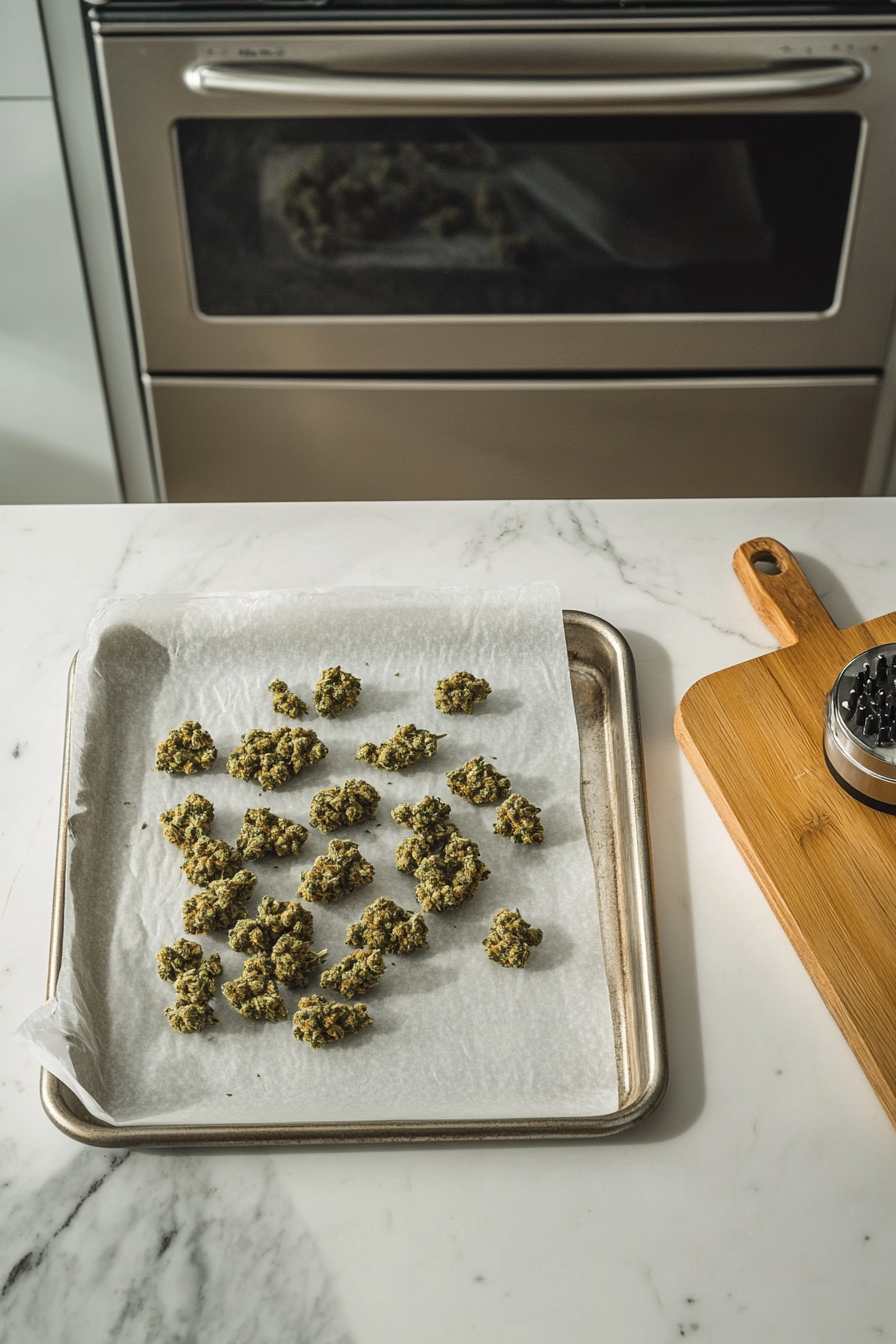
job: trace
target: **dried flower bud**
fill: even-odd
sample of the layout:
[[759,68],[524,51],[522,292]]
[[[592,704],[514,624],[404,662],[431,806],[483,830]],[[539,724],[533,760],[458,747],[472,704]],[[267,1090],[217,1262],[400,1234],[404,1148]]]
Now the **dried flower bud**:
[[333,718],[357,704],[362,684],[358,678],[336,666],[323,670],[313,693],[314,706],[321,717]]
[[302,825],[274,815],[269,808],[248,809],[235,847],[245,861],[259,861],[271,852],[281,857],[297,854],[308,838],[308,831]]
[[315,952],[308,942],[288,933],[281,936],[274,945],[271,954],[271,962],[275,978],[280,982],[293,989],[304,988],[310,976],[320,969],[329,954],[326,948]]
[[346,943],[351,946],[380,951],[389,955],[409,953],[426,945],[427,926],[420,912],[407,912],[389,898],[381,897],[364,910],[361,920],[347,929]]
[[178,728],[171,730],[164,741],[158,744],[155,769],[174,774],[194,774],[211,767],[217,756],[217,750],[209,733],[197,721],[187,720]]
[[202,947],[197,943],[182,938],[175,941],[173,945],[162,947],[157,955],[158,974],[163,980],[173,981],[185,971],[196,967],[202,962]]
[[303,900],[319,903],[334,903],[357,887],[371,883],[374,878],[374,867],[360,854],[357,844],[350,841],[335,839],[329,842],[326,854],[317,858],[311,869],[302,873],[302,882],[297,893]]
[[415,873],[418,884],[414,895],[425,911],[440,911],[458,906],[476,893],[481,882],[489,877],[489,871],[479,857],[478,845],[471,840],[458,836],[451,836],[442,855],[432,855],[422,860]]
[[488,681],[484,679],[476,679],[470,672],[455,671],[452,676],[438,681],[435,688],[435,705],[444,714],[455,714],[459,712],[471,714],[474,705],[484,701],[491,691]]
[[184,931],[191,934],[200,934],[229,929],[245,916],[245,905],[256,885],[257,877],[247,870],[241,870],[232,877],[210,882],[207,889],[185,900],[183,904]]
[[316,995],[300,999],[293,1020],[293,1033],[297,1039],[310,1044],[314,1050],[341,1039],[344,1035],[373,1025],[365,1004],[350,1005],[332,1002],[322,996]]
[[448,786],[455,795],[462,797],[475,804],[497,803],[509,793],[511,787],[510,780],[498,772],[479,755],[447,775]]
[[445,734],[435,735],[424,729],[419,729],[412,723],[397,728],[391,739],[379,745],[370,742],[362,743],[356,755],[356,759],[367,763],[376,768],[391,771],[404,769],[424,759],[432,758],[436,753],[438,740]]
[[269,929],[265,928],[258,920],[246,917],[239,919],[229,931],[228,938],[229,947],[233,950],[248,955],[270,952],[276,939]]
[[351,824],[374,818],[381,796],[374,787],[363,780],[349,779],[341,786],[328,788],[320,791],[312,799],[309,813],[311,825],[325,834]]
[[451,811],[451,806],[432,796],[428,796],[419,803],[398,805],[392,812],[393,820],[413,830],[414,835],[400,843],[396,850],[396,865],[399,871],[413,874],[422,860],[442,847],[451,836],[458,833],[458,827],[447,820]]
[[279,787],[306,767],[324,758],[328,753],[328,748],[318,740],[316,732],[312,729],[279,727],[270,732],[256,728],[242,736],[241,745],[231,752],[227,761],[227,771],[231,776],[248,780],[256,780],[265,791]]
[[542,844],[544,837],[544,830],[539,818],[541,809],[528,802],[521,794],[513,793],[497,810],[497,820],[493,828],[495,834],[504,837],[509,837],[514,843],[533,844]]
[[482,942],[490,959],[506,967],[524,968],[527,963],[531,949],[541,943],[543,935],[541,930],[533,927],[522,918],[518,910],[500,909],[493,918],[490,933]]
[[321,975],[320,983],[322,988],[329,988],[349,999],[376,986],[385,971],[385,965],[381,951],[363,949],[350,954]]
[[223,985],[221,989],[233,1007],[245,1017],[254,1020],[281,1021],[287,1017],[286,1006],[276,986],[270,959],[264,955],[257,955],[247,959],[240,977]]
[[284,681],[276,679],[269,685],[268,689],[272,694],[272,705],[275,713],[294,719],[300,718],[304,714],[308,712],[308,705],[295,694],[290,693],[288,686]]
[[178,1006],[187,1003],[207,1003],[216,993],[215,978],[222,973],[222,964],[219,954],[214,954],[203,961],[196,967],[185,971],[175,979],[174,986]]
[[185,862],[180,866],[193,885],[204,885],[213,880],[233,877],[242,867],[242,856],[225,842],[206,836],[202,836],[185,850]]
[[201,838],[208,835],[214,818],[214,808],[210,801],[195,793],[190,793],[183,803],[162,813],[159,819],[162,825],[165,837],[169,842],[182,849],[187,848]]
[[265,896],[258,907],[257,922],[271,932],[275,939],[280,937],[283,933],[293,933],[305,941],[311,942],[313,938],[314,919],[311,911],[299,901],[280,901]]
[[218,1021],[214,1016],[212,1009],[208,1003],[197,1003],[187,1002],[182,1004],[179,1003],[165,1008],[165,1014],[174,1030],[183,1033],[192,1033],[200,1031],[210,1026],[218,1025]]

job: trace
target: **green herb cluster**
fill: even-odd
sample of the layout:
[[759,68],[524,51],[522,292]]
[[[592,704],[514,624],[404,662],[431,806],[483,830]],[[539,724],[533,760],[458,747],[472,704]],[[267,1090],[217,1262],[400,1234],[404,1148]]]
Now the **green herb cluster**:
[[435,703],[438,710],[444,714],[471,713],[475,704],[483,702],[492,691],[487,680],[475,678],[471,673],[464,671],[455,671],[450,677],[439,680],[435,688]]
[[376,768],[391,771],[396,771],[410,767],[421,760],[433,757],[436,753],[439,738],[445,735],[435,735],[424,729],[419,729],[412,723],[397,728],[391,739],[379,745],[369,742],[362,743],[356,755],[356,759],[367,763]]
[[271,973],[275,979],[291,988],[303,988],[307,983],[308,977],[320,968],[328,954],[326,949],[316,953],[311,947],[313,935],[313,915],[298,902],[276,902],[266,896],[259,907],[257,917],[240,919],[230,930],[228,942],[232,950],[253,955],[269,956]]
[[531,949],[541,943],[543,935],[541,930],[533,927],[520,916],[519,910],[512,911],[505,908],[498,911],[493,918],[490,932],[483,942],[489,959],[503,966],[521,969],[526,966]]
[[309,815],[311,825],[325,834],[350,825],[374,818],[380,799],[378,791],[370,784],[363,780],[349,779],[343,785],[331,787],[320,791],[312,798]]
[[323,759],[329,753],[326,745],[319,741],[314,729],[279,727],[270,732],[256,728],[242,736],[241,745],[231,752],[227,761],[227,771],[231,776],[249,781],[256,780],[264,791],[268,791],[281,786],[291,778],[299,774],[302,769]]
[[158,744],[156,758],[156,769],[166,773],[191,775],[210,768],[217,757],[217,750],[211,736],[197,721],[187,720],[179,727],[170,731],[164,741]]
[[207,888],[186,899],[183,904],[184,930],[189,934],[202,934],[229,929],[245,916],[245,906],[257,883],[256,876],[247,870],[241,870],[229,879],[221,879],[210,882]]
[[385,971],[385,965],[381,951],[364,949],[351,953],[322,974],[320,980],[321,987],[332,989],[350,999],[376,986]]
[[502,800],[511,790],[510,780],[497,771],[479,755],[453,771],[449,772],[446,777],[449,788],[456,795],[476,804],[493,804]]
[[245,1017],[253,1020],[280,1021],[287,1017],[287,1008],[276,986],[270,958],[263,953],[247,958],[240,976],[236,979],[225,983],[221,990],[235,1009]]
[[214,808],[210,801],[196,793],[190,793],[183,803],[162,813],[159,819],[162,825],[165,838],[172,844],[185,851],[194,843],[201,838],[208,835],[214,818]]
[[333,1002],[319,995],[300,998],[293,1020],[293,1033],[297,1040],[303,1041],[318,1049],[351,1033],[373,1025],[365,1004],[353,1005]]
[[256,808],[247,810],[236,844],[236,849],[245,861],[255,862],[272,853],[281,858],[298,854],[308,837],[308,831],[302,825],[274,815],[269,808]]
[[173,1029],[182,1033],[195,1033],[218,1023],[208,1002],[216,993],[215,979],[223,972],[220,958],[216,953],[203,961],[201,946],[180,938],[174,945],[162,947],[157,955],[157,962],[161,978],[174,981],[176,1000],[174,1004],[165,1008],[165,1013]]
[[544,829],[539,817],[541,809],[532,804],[520,794],[514,792],[497,810],[497,820],[493,828],[495,835],[510,838],[514,843],[533,844],[542,844],[544,837]]
[[357,887],[371,883],[374,878],[374,867],[361,855],[357,844],[351,841],[336,839],[329,841],[327,852],[316,859],[310,870],[302,872],[302,880],[297,895],[307,901],[318,903],[333,903],[348,895]]
[[326,718],[336,718],[344,711],[357,705],[361,689],[361,683],[358,678],[343,670],[338,666],[323,669],[312,696],[319,716]]
[[402,804],[393,809],[391,815],[395,821],[413,831],[413,836],[401,841],[396,850],[396,865],[400,871],[413,874],[423,859],[442,847],[452,835],[458,834],[458,827],[448,820],[452,808],[435,796],[428,796],[416,804]]
[[380,897],[364,910],[360,921],[353,924],[347,929],[346,942],[350,946],[380,951],[388,955],[404,954],[426,946],[427,927],[422,914],[405,910],[389,898]]
[[280,679],[274,679],[268,688],[272,695],[272,705],[274,712],[280,715],[294,719],[298,719],[308,712],[308,705],[297,695],[290,692],[287,683]]
[[427,913],[456,907],[475,894],[481,882],[489,877],[489,871],[480,858],[478,844],[461,836],[451,836],[441,854],[433,854],[423,859],[414,874],[417,881],[415,898]]

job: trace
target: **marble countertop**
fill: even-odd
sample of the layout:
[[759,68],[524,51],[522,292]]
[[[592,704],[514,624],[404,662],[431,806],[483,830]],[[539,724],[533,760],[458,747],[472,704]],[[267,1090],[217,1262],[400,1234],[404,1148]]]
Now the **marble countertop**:
[[[794,550],[839,625],[896,608],[896,499],[843,500],[41,507],[0,510],[2,736],[0,740],[0,1339],[18,1344],[403,1344],[544,1344],[660,1344],[682,1338],[739,1344],[827,1344],[896,1338],[892,1266],[896,1260],[896,1132],[674,741],[671,722],[679,696],[700,676],[775,647],[730,569],[735,546],[756,535],[773,535]],[[37,1065],[10,1034],[45,991],[67,668],[98,600],[116,593],[387,583],[506,584],[555,579],[565,606],[596,612],[623,630],[638,667],[670,1066],[670,1088],[658,1112],[626,1136],[591,1142],[174,1153],[84,1149],[56,1131],[39,1106]]]

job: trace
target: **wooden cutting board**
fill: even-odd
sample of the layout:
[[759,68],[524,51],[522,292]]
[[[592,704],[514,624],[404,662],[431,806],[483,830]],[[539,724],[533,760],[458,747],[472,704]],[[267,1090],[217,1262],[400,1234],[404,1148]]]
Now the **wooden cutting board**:
[[687,691],[676,713],[675,733],[685,753],[892,1120],[896,1125],[896,816],[877,811],[850,797],[830,775],[823,753],[825,700],[843,666],[869,647],[896,641],[896,612],[843,630],[836,627],[791,553],[773,538],[759,538],[742,545],[734,555],[734,568],[755,609],[783,648],[704,678]]

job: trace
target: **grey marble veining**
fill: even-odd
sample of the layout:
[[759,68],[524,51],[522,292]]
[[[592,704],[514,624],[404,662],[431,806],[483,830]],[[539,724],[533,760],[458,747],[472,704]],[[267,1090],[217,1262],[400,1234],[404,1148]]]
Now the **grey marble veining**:
[[[896,501],[761,500],[50,508],[0,510],[0,695],[0,1341],[4,1344],[157,1344],[419,1344],[544,1344],[662,1344],[684,1338],[733,1344],[838,1344],[896,1338],[892,1266],[896,1258],[896,1133],[672,738],[674,704],[697,677],[775,647],[730,570],[734,548],[754,535],[774,535],[795,551],[841,625],[896,609]],[[593,611],[623,630],[638,667],[671,1075],[669,1094],[657,1114],[629,1135],[601,1143],[179,1154],[83,1151],[56,1131],[39,1108],[36,1066],[9,1035],[44,994],[66,670],[96,603],[112,593],[315,586],[335,583],[515,583],[535,579],[558,581],[565,606]]]

